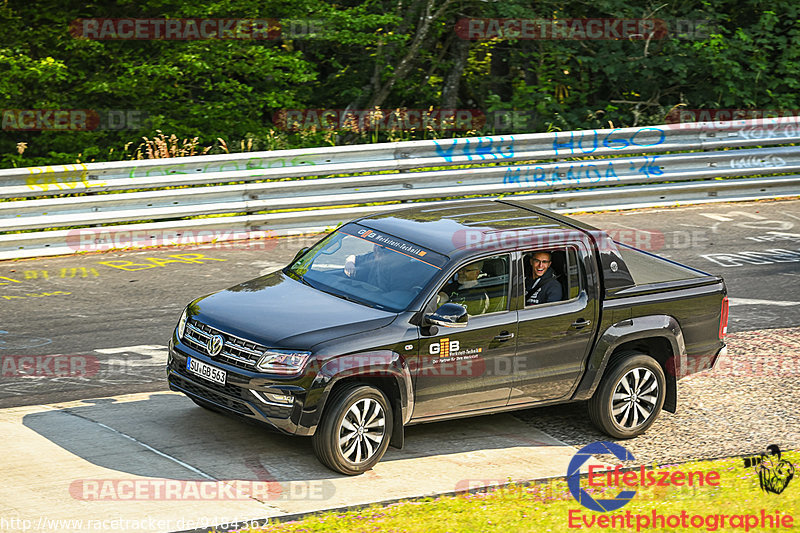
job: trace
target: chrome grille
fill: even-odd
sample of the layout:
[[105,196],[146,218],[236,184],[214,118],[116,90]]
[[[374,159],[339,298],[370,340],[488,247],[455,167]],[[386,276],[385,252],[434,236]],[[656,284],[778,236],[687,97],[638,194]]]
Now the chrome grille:
[[209,326],[191,318],[188,322],[183,339],[189,346],[203,353],[209,355],[206,342],[214,335],[221,335],[224,340],[222,351],[214,359],[242,368],[253,369],[267,348],[252,342]]

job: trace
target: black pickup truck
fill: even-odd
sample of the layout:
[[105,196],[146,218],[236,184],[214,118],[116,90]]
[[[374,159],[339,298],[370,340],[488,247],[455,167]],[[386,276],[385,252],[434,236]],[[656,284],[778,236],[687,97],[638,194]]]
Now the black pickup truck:
[[632,438],[649,429],[662,409],[676,411],[678,378],[711,368],[724,352],[728,305],[723,279],[612,241],[603,231],[540,208],[522,197],[434,206],[424,205],[363,217],[340,227],[310,248],[301,250],[286,268],[193,301],[183,313],[171,339],[167,372],[170,388],[183,393],[203,407],[255,420],[288,434],[312,437],[317,458],[331,469],[350,475],[367,471],[380,460],[389,446],[403,447],[405,425],[588,399],[589,417],[603,431],[616,438]]

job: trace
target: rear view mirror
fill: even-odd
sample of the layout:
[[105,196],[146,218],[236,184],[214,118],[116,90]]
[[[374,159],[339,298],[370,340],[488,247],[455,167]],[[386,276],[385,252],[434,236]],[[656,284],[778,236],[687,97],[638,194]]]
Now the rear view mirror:
[[437,309],[434,313],[426,315],[425,319],[429,324],[451,328],[457,328],[466,327],[468,323],[468,313],[466,308],[460,304],[450,303],[445,303]]

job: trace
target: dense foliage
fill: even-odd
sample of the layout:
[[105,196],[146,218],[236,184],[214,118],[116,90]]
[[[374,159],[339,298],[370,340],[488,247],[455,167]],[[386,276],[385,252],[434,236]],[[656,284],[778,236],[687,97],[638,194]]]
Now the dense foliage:
[[[337,3],[313,0],[251,2],[241,0],[41,1],[6,0],[0,4],[0,107],[4,113],[0,144],[0,167],[126,159],[148,156],[139,144],[161,133],[183,140],[197,137],[195,150],[236,151],[461,135],[468,131],[335,131],[309,126],[287,131],[279,119],[286,109],[479,109],[490,119],[469,134],[542,131],[662,123],[674,108],[751,108],[791,110],[800,108],[797,74],[800,70],[800,5],[790,0],[687,0],[665,3],[627,0],[546,0],[534,2],[518,0],[347,0]],[[72,21],[91,18],[206,19],[280,19],[281,32],[269,39],[144,40],[79,38],[69,32]],[[466,18],[537,19],[595,18],[664,19],[671,33],[651,39],[520,39],[510,36],[468,40],[455,31]],[[102,126],[90,131],[28,131],[14,127],[7,110],[97,110]],[[112,127],[105,123],[110,115],[130,118]]]

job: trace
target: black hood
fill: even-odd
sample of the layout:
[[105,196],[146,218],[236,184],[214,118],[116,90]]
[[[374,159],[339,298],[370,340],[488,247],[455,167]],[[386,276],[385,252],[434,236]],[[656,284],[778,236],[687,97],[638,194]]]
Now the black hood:
[[336,338],[386,326],[396,318],[396,314],[352,302],[318,290],[290,278],[279,271],[249,281],[197,300],[190,307],[190,315],[200,321],[221,330],[268,347],[277,348],[310,350],[316,344]]

